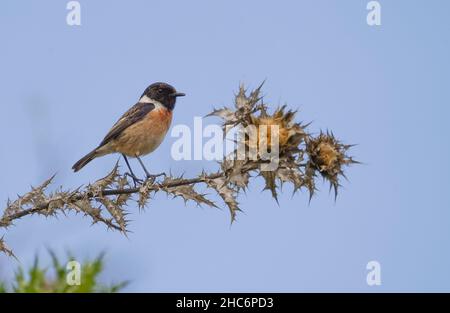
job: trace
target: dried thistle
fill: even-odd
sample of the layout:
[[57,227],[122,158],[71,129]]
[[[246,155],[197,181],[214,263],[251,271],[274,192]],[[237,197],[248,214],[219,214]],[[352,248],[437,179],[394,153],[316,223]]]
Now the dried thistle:
[[[245,153],[243,161],[241,151],[237,149],[220,165],[225,174],[226,181],[239,188],[246,188],[249,182],[250,173],[254,172],[265,180],[265,189],[270,191],[273,197],[277,201],[277,187],[284,182],[292,183],[296,192],[308,184],[300,167],[303,160],[305,140],[308,136],[306,129],[307,125],[294,122],[296,111],[286,110],[286,106],[282,106],[270,114],[267,105],[263,103],[260,93],[262,85],[247,95],[245,88],[241,85],[235,101],[235,110],[226,107],[222,109],[213,111],[209,116],[219,116],[223,121],[223,127],[228,129],[232,126],[241,126],[253,131],[253,135],[246,133],[241,138],[245,146]],[[278,137],[278,151],[277,160],[279,164],[277,169],[268,171],[262,170],[261,166],[268,162],[261,156],[261,146],[266,147],[270,150],[274,136]]]
[[306,149],[309,159],[307,167],[309,169],[318,171],[324,178],[330,182],[330,188],[332,187],[335,192],[335,197],[337,197],[338,189],[340,185],[339,178],[341,176],[345,178],[343,167],[358,162],[346,154],[348,149],[353,145],[344,145],[337,140],[332,133],[327,131],[326,133],[320,132],[319,136],[315,137],[316,138],[311,137],[307,140]]
[[[185,202],[191,201],[199,205],[217,207],[215,202],[196,190],[196,184],[203,184],[207,190],[214,191],[229,209],[232,223],[236,218],[237,212],[241,211],[237,198],[242,190],[247,189],[252,178],[260,176],[265,180],[265,190],[269,190],[276,201],[279,188],[284,184],[291,184],[295,193],[303,188],[310,192],[310,200],[316,190],[315,180],[318,173],[327,180],[337,193],[340,176],[344,176],[344,167],[357,162],[347,155],[347,150],[352,146],[343,144],[330,133],[321,133],[316,137],[311,136],[306,130],[308,126],[294,121],[297,113],[283,106],[269,113],[269,106],[263,102],[261,91],[262,85],[249,93],[241,84],[233,106],[215,110],[207,116],[216,116],[222,119],[221,125],[225,132],[231,128],[241,126],[255,129],[257,136],[255,141],[247,134],[239,139],[238,146],[243,144],[245,152],[242,159],[238,148],[221,161],[218,171],[211,173],[204,172],[193,178],[174,177],[170,175],[156,180],[152,179],[145,181],[142,185],[132,188],[127,176],[120,174],[117,162],[109,174],[92,184],[72,190],[64,190],[60,189],[50,193],[46,192],[54,177],[50,178],[37,187],[13,201],[9,201],[0,219],[0,228],[6,228],[19,219],[29,215],[38,214],[48,216],[55,216],[59,213],[74,211],[90,218],[93,224],[99,223],[125,234],[128,232],[127,207],[132,200],[136,201],[139,208],[144,208],[155,194],[162,191],[174,197],[181,197]],[[272,134],[278,138],[278,154],[267,159],[260,151],[260,146],[272,147]],[[12,252],[6,245],[2,237],[0,241],[0,251],[14,257]],[[266,164],[276,161],[276,167],[270,170],[266,170]],[[253,154],[247,152],[256,149],[259,153]],[[259,132],[265,128],[267,132]]]
[[[257,132],[257,142],[256,140],[257,147],[252,148],[256,148],[262,145],[269,147],[272,145],[272,139],[273,135],[278,136],[280,152],[280,154],[286,153],[293,149],[296,149],[306,137],[306,133],[304,127],[299,123],[294,123],[293,120],[297,112],[289,110],[285,113],[286,106],[277,109],[272,115],[268,114],[265,107],[262,107],[258,116],[250,115],[252,125],[255,125]],[[266,136],[261,137],[261,127],[265,127],[267,129]],[[272,126],[277,126],[278,134],[272,134]],[[250,145],[250,143],[247,139],[246,145]]]
[[15,258],[17,261],[17,257],[14,254],[12,250],[9,248],[8,247],[4,241],[4,237],[3,235],[0,239],[0,252],[2,252],[11,257]]

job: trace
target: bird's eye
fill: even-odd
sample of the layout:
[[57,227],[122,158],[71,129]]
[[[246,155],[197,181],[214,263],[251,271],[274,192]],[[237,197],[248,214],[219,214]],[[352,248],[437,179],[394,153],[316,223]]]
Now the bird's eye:
[[163,90],[162,89],[158,89],[158,93],[161,94],[162,94]]

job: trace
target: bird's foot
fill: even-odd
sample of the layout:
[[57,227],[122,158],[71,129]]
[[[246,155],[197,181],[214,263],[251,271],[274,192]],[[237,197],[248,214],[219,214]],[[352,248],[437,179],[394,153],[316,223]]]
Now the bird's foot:
[[128,172],[124,174],[125,176],[130,177],[133,181],[135,189],[138,185],[142,185],[144,182],[144,180],[137,177],[133,174]]
[[153,183],[156,179],[158,177],[162,176],[166,177],[167,176],[166,173],[162,172],[164,173],[154,174],[149,174],[145,175],[147,176],[147,181],[151,181]]

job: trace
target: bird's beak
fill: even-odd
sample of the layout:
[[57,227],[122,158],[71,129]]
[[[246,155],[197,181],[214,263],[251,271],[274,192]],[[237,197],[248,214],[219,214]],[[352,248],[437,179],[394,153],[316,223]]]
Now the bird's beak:
[[181,93],[178,92],[170,94],[171,97],[178,97],[185,96],[185,93]]

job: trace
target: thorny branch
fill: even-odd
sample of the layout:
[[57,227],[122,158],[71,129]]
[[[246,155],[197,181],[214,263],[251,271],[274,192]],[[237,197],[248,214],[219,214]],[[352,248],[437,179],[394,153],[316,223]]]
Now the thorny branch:
[[[243,157],[238,148],[220,162],[220,169],[212,174],[204,172],[193,178],[174,177],[170,175],[158,180],[148,180],[138,187],[132,187],[126,177],[118,172],[118,163],[109,174],[92,184],[72,190],[64,190],[60,188],[52,192],[46,190],[53,180],[54,176],[13,201],[8,200],[7,205],[0,219],[0,228],[6,229],[16,221],[28,215],[54,216],[60,213],[76,212],[88,217],[95,223],[105,224],[108,229],[114,229],[126,234],[128,222],[126,208],[132,200],[137,202],[139,208],[144,208],[155,194],[162,191],[174,197],[181,197],[185,202],[190,201],[212,207],[218,206],[194,188],[199,184],[205,185],[207,190],[213,190],[230,210],[231,221],[235,221],[236,213],[240,210],[237,198],[241,190],[247,189],[251,177],[260,176],[265,180],[265,187],[277,202],[278,190],[284,183],[291,183],[295,193],[303,188],[308,191],[311,199],[316,190],[315,181],[318,174],[328,181],[336,196],[340,185],[339,178],[344,175],[343,167],[357,162],[346,154],[351,145],[344,145],[329,132],[314,136],[305,131],[309,125],[294,122],[296,111],[286,110],[286,106],[279,107],[270,115],[261,95],[262,85],[249,93],[241,85],[235,99],[234,107],[218,108],[206,116],[220,116],[225,133],[234,127],[245,127],[252,126],[256,131],[256,141],[246,133],[237,140],[239,145],[246,151]],[[259,146],[270,147],[273,134],[270,133],[270,126],[276,126],[279,150],[275,158],[269,153],[269,159]],[[1,236],[0,241],[0,251],[10,256],[14,255]],[[262,166],[277,160],[277,167],[269,171]],[[269,129],[269,132],[260,132],[262,128]]]

